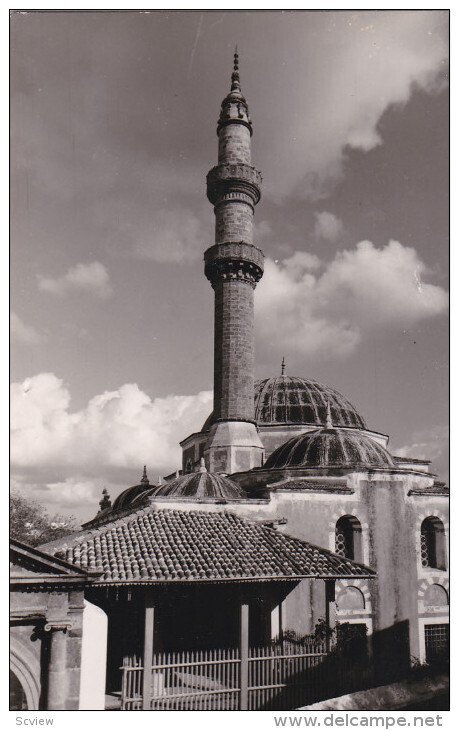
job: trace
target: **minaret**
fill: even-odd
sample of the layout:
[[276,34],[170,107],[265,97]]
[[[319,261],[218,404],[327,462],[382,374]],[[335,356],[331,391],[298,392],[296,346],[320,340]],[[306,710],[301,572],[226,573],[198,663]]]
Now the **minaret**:
[[253,221],[254,209],[260,198],[261,175],[251,164],[251,145],[252,127],[247,104],[241,90],[238,63],[238,55],[236,49],[230,91],[223,101],[217,128],[218,140],[218,165],[207,174],[207,197],[214,206],[215,220],[215,244],[204,253],[205,273],[215,291],[214,326],[214,422],[205,449],[206,462],[210,471],[229,473],[246,470],[261,465],[263,450],[254,419],[254,290],[263,273],[264,253],[253,244]]

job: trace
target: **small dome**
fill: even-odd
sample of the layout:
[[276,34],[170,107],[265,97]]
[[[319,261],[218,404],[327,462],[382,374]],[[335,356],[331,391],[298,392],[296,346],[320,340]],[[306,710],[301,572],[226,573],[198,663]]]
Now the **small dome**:
[[[254,391],[254,419],[259,426],[266,425],[326,425],[327,406],[329,403],[333,425],[340,427],[366,429],[365,421],[350,402],[335,389],[313,380],[290,376],[283,375],[256,381]],[[202,432],[208,431],[215,420],[212,412],[206,420],[202,428]]]
[[153,499],[162,498],[167,498],[193,500],[203,499],[233,501],[243,499],[247,496],[238,485],[227,477],[220,474],[208,472],[202,465],[197,472],[187,474],[177,477],[173,480],[162,485],[154,487],[135,496],[132,501],[134,505],[139,503],[148,497]]
[[121,492],[115,500],[114,500],[112,508],[114,510],[126,508],[129,508],[135,498],[151,488],[150,485],[146,470],[146,466],[144,466],[142,477],[139,484],[130,487]]
[[390,454],[386,449],[362,432],[331,427],[314,430],[293,438],[283,444],[271,454],[264,464],[263,469],[273,469],[295,467],[331,467],[352,468],[356,467],[373,468],[394,468],[395,465]]

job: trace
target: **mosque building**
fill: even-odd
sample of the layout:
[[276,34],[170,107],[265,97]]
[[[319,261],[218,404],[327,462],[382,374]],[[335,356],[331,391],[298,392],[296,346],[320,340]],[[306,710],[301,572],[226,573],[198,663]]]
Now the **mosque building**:
[[[241,626],[246,626],[249,643],[261,643],[288,631],[308,636],[322,620],[355,625],[369,639],[374,664],[388,672],[415,659],[431,661],[448,643],[448,488],[430,472],[430,461],[390,455],[388,436],[370,428],[355,407],[335,389],[308,378],[287,374],[284,360],[278,375],[254,381],[254,291],[263,274],[264,256],[253,239],[254,212],[261,195],[261,174],[251,163],[252,120],[242,91],[236,52],[229,94],[223,99],[218,124],[218,164],[207,174],[207,196],[215,213],[215,243],[204,252],[204,273],[214,291],[214,407],[201,430],[182,440],[182,468],[156,485],[150,484],[145,468],[139,484],[125,490],[112,502],[105,491],[98,514],[74,536],[44,546],[44,550],[69,564],[101,576],[92,580],[84,596],[108,615],[108,685],[122,662],[127,620],[139,654],[154,641],[161,651],[233,645]],[[136,599],[136,590],[148,585],[161,593],[161,599]],[[146,628],[156,609],[155,629]],[[202,581],[196,594],[190,582]]]
[[[236,54],[230,93],[223,99],[218,125],[218,165],[207,174],[207,195],[215,214],[215,244],[204,253],[205,273],[215,292],[214,346],[214,408],[201,429],[182,440],[182,475],[154,488],[144,484],[125,491],[115,500],[112,511],[102,513],[104,521],[120,507],[148,502],[157,505],[166,503],[185,510],[198,501],[200,508],[210,510],[223,503],[235,514],[285,522],[278,531],[303,539],[376,569],[377,581],[340,581],[336,588],[336,606],[339,619],[364,624],[370,633],[399,632],[404,639],[394,645],[423,661],[448,632],[448,487],[434,478],[427,460],[392,456],[388,449],[389,436],[368,428],[364,419],[350,402],[335,389],[306,378],[287,375],[283,361],[280,375],[254,382],[254,290],[263,273],[263,253],[253,242],[253,212],[261,196],[261,175],[251,164],[252,121],[241,88]],[[310,632],[319,617],[312,597],[301,583],[286,599],[275,619],[284,627]]]

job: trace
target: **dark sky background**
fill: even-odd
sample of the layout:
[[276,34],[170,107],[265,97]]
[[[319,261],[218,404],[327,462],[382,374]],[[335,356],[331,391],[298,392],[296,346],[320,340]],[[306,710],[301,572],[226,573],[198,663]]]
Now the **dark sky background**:
[[288,372],[334,385],[354,403],[372,428],[390,434],[390,451],[433,459],[434,470],[445,479],[447,466],[448,110],[448,17],[446,11],[322,12],[73,12],[15,12],[11,19],[12,245],[13,484],[53,509],[90,517],[104,485],[114,494],[137,480],[146,462],[152,480],[179,465],[178,440],[200,427],[211,408],[213,312],[213,293],[203,273],[202,252],[213,243],[213,211],[205,196],[205,174],[217,161],[216,123],[221,101],[229,89],[234,44],[239,46],[242,86],[254,121],[253,161],[264,177],[264,195],[256,210],[255,240],[267,256],[265,275],[257,290],[257,377],[278,374],[284,354]]

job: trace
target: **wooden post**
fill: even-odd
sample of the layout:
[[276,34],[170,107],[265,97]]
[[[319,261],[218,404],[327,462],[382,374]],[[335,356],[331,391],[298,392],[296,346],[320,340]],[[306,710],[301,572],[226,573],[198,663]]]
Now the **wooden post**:
[[249,646],[249,605],[245,599],[242,599],[240,607],[240,687],[240,710],[248,710],[248,684],[249,674],[248,670]]
[[283,607],[283,601],[280,601],[279,606],[278,604],[279,616],[279,639],[281,642],[283,647],[284,638],[283,633],[284,624]]
[[142,704],[142,710],[151,710],[152,682],[153,643],[154,635],[154,604],[151,592],[146,588],[145,596],[144,631],[143,669]]
[[332,603],[335,601],[335,580],[325,580],[325,611],[326,633],[326,650],[329,654],[331,647],[331,640],[330,631],[333,627],[331,626],[330,605]]

